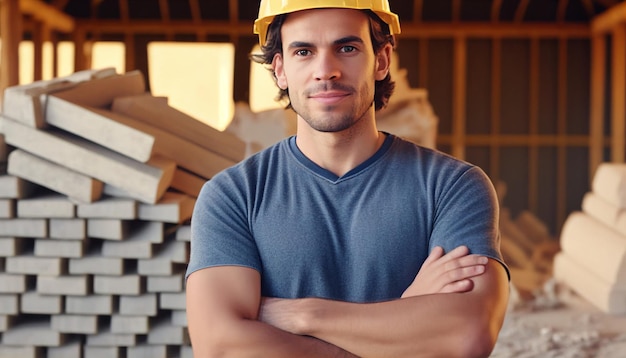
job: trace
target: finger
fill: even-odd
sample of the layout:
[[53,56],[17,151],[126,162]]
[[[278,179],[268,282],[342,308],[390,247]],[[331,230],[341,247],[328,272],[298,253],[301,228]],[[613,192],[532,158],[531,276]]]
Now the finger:
[[445,260],[443,261],[447,261],[457,259],[461,257],[467,256],[469,254],[469,250],[466,246],[462,245],[462,246],[457,247],[452,250],[444,255],[443,257]]
[[437,246],[433,248],[433,249],[425,261],[424,260],[423,266],[426,266],[432,262],[433,262],[439,259],[444,255],[444,251],[442,247],[438,246]]
[[458,293],[467,292],[472,290],[474,285],[473,281],[468,279],[464,279],[466,280],[457,281],[449,284],[444,287],[440,292],[443,293]]
[[445,273],[447,283],[448,282],[454,282],[481,275],[485,272],[485,265],[475,265],[473,266],[463,267],[453,270],[449,271]]

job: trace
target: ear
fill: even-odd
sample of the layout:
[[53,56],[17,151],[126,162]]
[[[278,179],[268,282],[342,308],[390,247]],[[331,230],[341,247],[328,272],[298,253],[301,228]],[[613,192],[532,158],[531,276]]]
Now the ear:
[[276,77],[276,83],[280,89],[284,90],[288,88],[287,81],[284,70],[283,63],[282,55],[278,52],[274,57],[272,63],[275,79]]
[[391,57],[393,49],[391,44],[387,43],[376,55],[376,59],[375,80],[379,81],[383,80],[388,74],[390,69]]

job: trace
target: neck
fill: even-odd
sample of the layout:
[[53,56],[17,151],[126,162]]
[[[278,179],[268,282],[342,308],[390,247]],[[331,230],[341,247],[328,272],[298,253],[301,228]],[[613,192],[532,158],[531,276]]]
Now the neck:
[[341,132],[320,132],[311,128],[302,118],[298,116],[297,123],[297,133],[296,142],[302,153],[319,166],[339,176],[342,176],[372,156],[381,146],[384,141],[385,136],[377,130],[373,114],[370,120],[363,120],[359,121],[353,126]]

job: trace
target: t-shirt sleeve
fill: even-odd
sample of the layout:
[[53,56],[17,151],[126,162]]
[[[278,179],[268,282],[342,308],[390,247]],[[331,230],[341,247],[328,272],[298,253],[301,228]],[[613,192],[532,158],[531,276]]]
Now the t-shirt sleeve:
[[496,194],[492,184],[488,177],[479,167],[473,166],[461,174],[441,193],[437,199],[435,222],[429,245],[429,251],[436,246],[442,246],[446,253],[461,245],[466,245],[472,254],[484,255],[501,262],[509,275],[509,269],[504,262],[500,249],[499,212],[499,206]]
[[245,266],[261,271],[261,264],[257,248],[250,229],[247,211],[247,204],[242,191],[246,188],[236,183],[227,175],[220,175],[205,183],[196,202],[191,222],[191,247],[190,258],[185,277],[200,269],[217,266]]

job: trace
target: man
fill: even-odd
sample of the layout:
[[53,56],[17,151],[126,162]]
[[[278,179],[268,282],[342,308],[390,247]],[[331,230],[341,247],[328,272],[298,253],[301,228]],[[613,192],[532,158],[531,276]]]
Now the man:
[[417,146],[376,129],[375,110],[384,106],[394,87],[388,75],[395,34],[399,33],[398,17],[390,12],[387,0],[262,0],[256,27],[266,59],[283,94],[287,96],[297,116],[297,134],[220,173],[204,185],[192,218],[192,252],[187,274],[187,312],[194,357],[471,357],[488,356],[493,348],[503,320],[508,297],[508,276],[499,251],[498,206],[493,187],[481,169],[438,152]]

